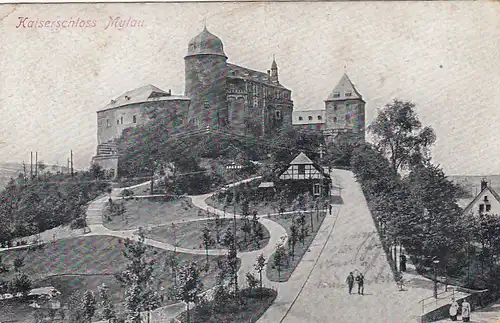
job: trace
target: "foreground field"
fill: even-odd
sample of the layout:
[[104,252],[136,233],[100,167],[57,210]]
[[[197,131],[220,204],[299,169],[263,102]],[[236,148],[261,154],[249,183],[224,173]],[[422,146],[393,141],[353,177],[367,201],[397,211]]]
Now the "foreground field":
[[[84,291],[88,289],[95,291],[98,285],[105,283],[109,286],[113,302],[118,309],[122,309],[125,291],[114,278],[114,274],[124,269],[128,260],[123,255],[124,245],[123,240],[114,237],[94,236],[69,239],[46,244],[44,249],[31,251],[27,249],[5,251],[1,253],[4,263],[11,265],[16,257],[24,258],[25,266],[20,269],[34,281],[34,287],[52,286],[62,292],[62,298],[63,305],[74,291]],[[165,261],[172,252],[150,247],[148,253],[148,257],[154,257],[157,261],[155,266],[156,272],[154,276],[155,285],[166,290],[173,280],[169,269],[164,267]],[[17,320],[23,322],[27,322],[33,319],[33,313],[34,309],[26,305],[14,304],[14,301],[0,301],[0,321],[9,320]],[[204,285],[207,289],[213,287],[215,283],[216,256],[209,256],[209,270],[201,272]],[[206,259],[204,255],[177,254],[181,264],[193,261],[205,266]],[[3,275],[3,278],[9,280],[15,275],[12,269],[9,273]],[[163,305],[172,303],[165,298]]]

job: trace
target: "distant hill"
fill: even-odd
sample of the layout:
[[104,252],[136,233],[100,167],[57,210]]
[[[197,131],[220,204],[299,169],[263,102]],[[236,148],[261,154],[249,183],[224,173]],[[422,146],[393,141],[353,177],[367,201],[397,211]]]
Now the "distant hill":
[[[23,172],[23,165],[15,163],[8,163],[0,162],[0,189],[3,189],[7,185],[11,178],[17,178],[19,174]],[[68,171],[67,167],[60,166],[54,165],[47,165],[45,171],[50,171],[51,173],[64,172]],[[29,165],[26,166],[26,170],[29,174]]]

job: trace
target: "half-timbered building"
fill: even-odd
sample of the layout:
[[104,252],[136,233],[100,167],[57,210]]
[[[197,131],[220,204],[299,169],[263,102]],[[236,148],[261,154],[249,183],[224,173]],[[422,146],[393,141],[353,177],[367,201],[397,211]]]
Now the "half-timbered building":
[[308,192],[315,196],[329,196],[331,185],[331,179],[328,173],[319,165],[313,162],[308,156],[303,153],[301,153],[290,162],[285,170],[281,171],[277,177],[276,186],[286,186],[291,189],[295,193],[301,193]]

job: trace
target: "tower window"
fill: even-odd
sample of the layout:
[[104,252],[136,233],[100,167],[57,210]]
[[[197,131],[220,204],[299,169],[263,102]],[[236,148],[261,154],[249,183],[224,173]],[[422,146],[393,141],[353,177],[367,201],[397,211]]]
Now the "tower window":
[[333,122],[336,123],[337,121],[337,117],[333,117]]
[[133,117],[133,123],[137,123],[137,119],[135,115]]
[[281,119],[281,111],[277,110],[276,112],[275,110],[275,115],[277,119]]
[[345,96],[348,97],[352,96],[352,92],[345,92]]
[[117,125],[121,124],[120,123],[120,120],[118,118],[117,120]]
[[299,116],[298,119],[300,121],[304,120],[302,119],[304,118]]
[[111,123],[109,119],[106,120],[107,126],[107,128],[111,127]]
[[123,124],[123,116],[119,119],[121,120],[121,124]]
[[319,120],[322,120],[322,116],[318,115],[320,116],[317,116],[318,121]]
[[337,111],[338,107],[337,105],[334,105],[334,111]]
[[308,116],[308,120],[311,120],[309,121],[313,120],[313,117],[312,116]]

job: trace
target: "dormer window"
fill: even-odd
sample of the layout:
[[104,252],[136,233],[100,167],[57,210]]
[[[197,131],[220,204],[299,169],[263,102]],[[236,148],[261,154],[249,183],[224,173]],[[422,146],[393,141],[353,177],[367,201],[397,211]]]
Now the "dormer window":
[[340,92],[334,92],[333,94],[333,98],[339,98],[340,96]]
[[300,121],[304,120],[302,119],[304,118],[299,116],[298,119]]
[[345,96],[347,97],[351,97],[352,96],[352,92],[345,92]]

